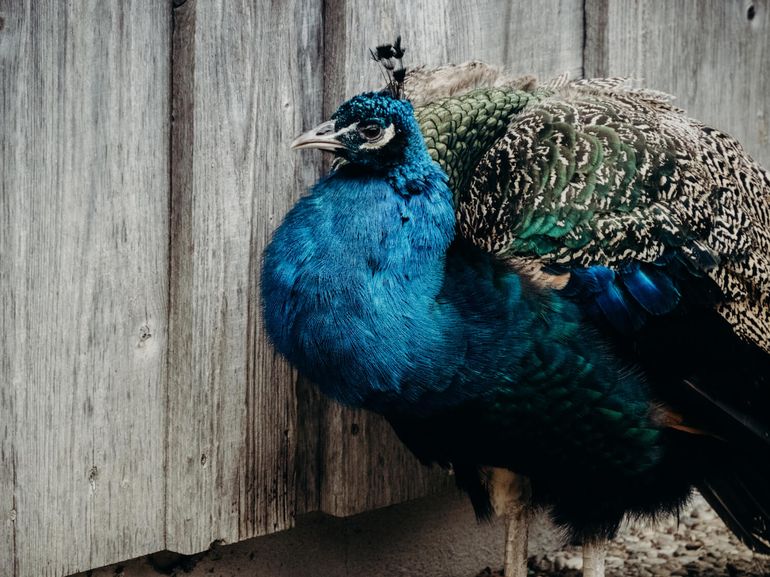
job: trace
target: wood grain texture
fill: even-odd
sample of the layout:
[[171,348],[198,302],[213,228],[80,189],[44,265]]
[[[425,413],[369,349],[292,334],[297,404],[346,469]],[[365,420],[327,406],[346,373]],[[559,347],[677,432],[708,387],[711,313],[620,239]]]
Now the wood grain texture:
[[258,285],[262,251],[272,231],[295,200],[319,175],[319,157],[299,157],[288,149],[292,139],[321,107],[321,5],[311,2],[189,1],[176,10],[174,49],[174,101],[172,241],[171,246],[171,332],[168,409],[167,549],[185,553],[199,552],[217,540],[233,542],[292,526],[294,509],[296,432],[295,373],[268,345],[262,332]]
[[170,19],[163,3],[140,1],[116,3],[91,0],[74,2],[0,0],[0,255],[0,289],[2,296],[0,427],[0,574],[21,577],[60,576],[137,556],[163,544],[163,440],[167,301],[169,53]]
[[[324,88],[324,117],[318,116],[317,121],[327,118],[342,101],[354,94],[381,85],[380,73],[368,57],[368,49],[384,42],[392,42],[399,33],[407,50],[405,65],[436,65],[473,59],[506,66],[516,73],[532,73],[547,78],[566,71],[577,77],[582,69],[582,0],[539,3],[512,3],[505,0],[487,0],[459,3],[443,0],[424,0],[408,3],[391,0],[373,4],[332,0],[325,3],[324,60],[326,82]],[[417,497],[453,484],[442,471],[426,469],[406,450],[384,420],[372,414],[345,409],[321,399],[321,479],[315,479],[320,493],[318,500],[321,510],[337,515],[348,515]]]
[[584,5],[584,33],[583,56],[583,76],[587,78],[596,77],[607,77],[609,67],[609,41],[608,30],[609,0],[587,0]]
[[[689,114],[736,137],[755,158],[766,166],[770,166],[770,31],[770,0],[684,0],[677,2],[662,0],[623,1],[607,2],[606,42],[587,41],[587,65],[586,74],[590,76],[610,74],[642,78],[645,85],[677,96],[676,104],[686,109]],[[587,15],[601,12],[604,1],[587,0]]]

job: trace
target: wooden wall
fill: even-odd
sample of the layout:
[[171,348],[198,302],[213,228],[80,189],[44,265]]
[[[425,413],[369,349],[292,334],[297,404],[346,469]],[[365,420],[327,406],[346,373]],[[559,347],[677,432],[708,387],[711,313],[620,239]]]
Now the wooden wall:
[[169,209],[169,76],[170,12],[162,3],[82,1],[76,2],[3,0],[0,6],[0,289],[2,293],[0,337],[0,574],[11,576],[57,576],[143,554],[164,542],[166,384]]
[[16,577],[61,576],[163,549],[193,554],[218,541],[232,542],[291,527],[296,514],[314,510],[346,515],[424,495],[449,484],[444,474],[420,467],[379,418],[325,401],[270,350],[262,335],[257,287],[261,250],[289,207],[324,171],[320,153],[290,153],[287,145],[298,132],[324,120],[345,97],[378,84],[377,70],[367,59],[367,48],[402,33],[409,63],[436,64],[475,58],[546,78],[562,72],[643,76],[649,86],[680,95],[679,104],[705,120],[738,136],[755,156],[770,165],[770,0],[684,0],[550,0],[543,2],[496,0],[388,0],[375,4],[346,0],[127,0],[123,2],[36,0],[0,0],[0,353],[0,574]]

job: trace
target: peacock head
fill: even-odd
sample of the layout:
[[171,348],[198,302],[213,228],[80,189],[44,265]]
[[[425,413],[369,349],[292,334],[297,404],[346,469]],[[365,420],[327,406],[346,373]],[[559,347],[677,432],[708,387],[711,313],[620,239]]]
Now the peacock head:
[[429,160],[419,127],[414,116],[412,105],[407,101],[395,97],[387,91],[363,93],[352,98],[341,105],[333,115],[332,119],[301,135],[292,144],[292,148],[316,148],[329,151],[355,165],[386,169],[411,162]]

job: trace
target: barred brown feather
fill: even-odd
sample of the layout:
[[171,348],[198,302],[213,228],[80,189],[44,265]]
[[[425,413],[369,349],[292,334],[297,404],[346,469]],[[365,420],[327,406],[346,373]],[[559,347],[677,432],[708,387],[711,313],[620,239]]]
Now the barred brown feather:
[[[733,138],[686,116],[665,93],[633,87],[626,79],[602,79],[565,82],[562,78],[538,88],[531,80],[512,80],[496,69],[475,63],[453,69],[421,70],[408,76],[405,91],[423,105],[416,110],[418,119],[454,117],[453,125],[433,122],[428,146],[456,183],[457,216],[460,233],[485,250],[504,256],[538,260],[544,264],[581,265],[617,265],[632,260],[651,262],[674,249],[696,270],[713,278],[725,296],[717,311],[730,323],[736,334],[770,352],[770,177]],[[489,88],[493,87],[499,101],[501,90],[516,94],[523,107],[507,107],[507,128],[484,148],[451,157],[437,143],[464,123],[457,115],[478,113],[472,105],[488,98]]]

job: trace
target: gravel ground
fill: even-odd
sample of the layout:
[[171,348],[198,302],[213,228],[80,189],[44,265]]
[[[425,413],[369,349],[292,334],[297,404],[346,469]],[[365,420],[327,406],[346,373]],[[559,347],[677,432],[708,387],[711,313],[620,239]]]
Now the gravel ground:
[[[693,499],[689,509],[681,515],[678,521],[672,518],[654,527],[637,524],[623,528],[619,535],[609,546],[606,563],[606,576],[612,577],[770,577],[770,557],[754,553],[736,539],[701,496]],[[570,546],[553,553],[548,553],[530,558],[529,577],[580,577],[582,568],[581,548]],[[486,568],[476,577],[488,577],[501,575]]]

